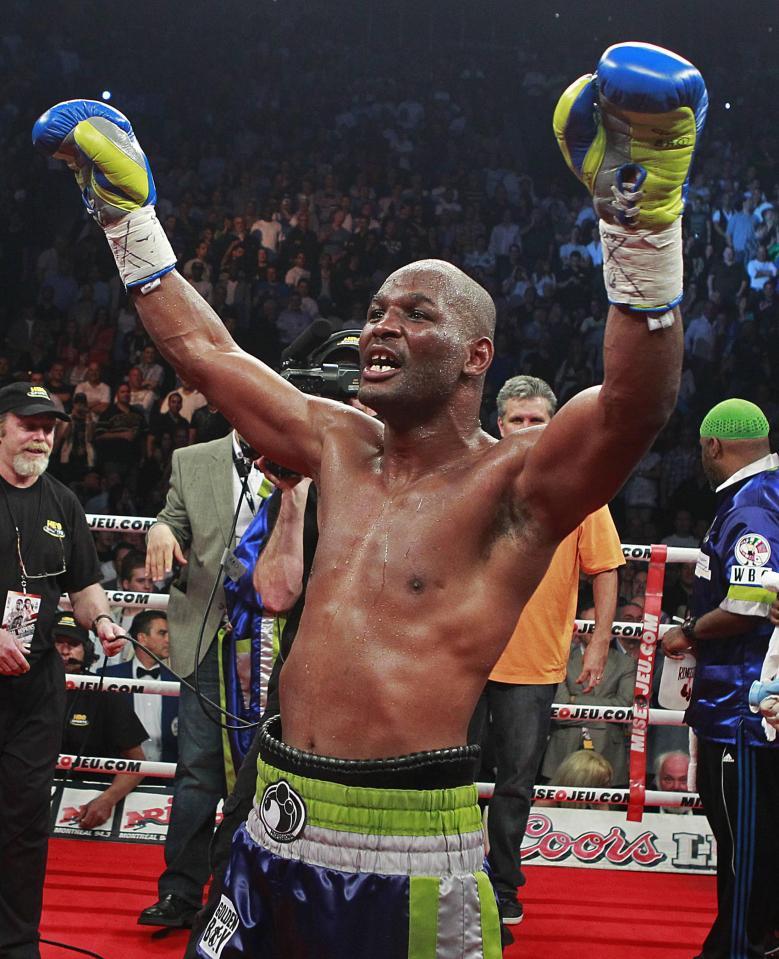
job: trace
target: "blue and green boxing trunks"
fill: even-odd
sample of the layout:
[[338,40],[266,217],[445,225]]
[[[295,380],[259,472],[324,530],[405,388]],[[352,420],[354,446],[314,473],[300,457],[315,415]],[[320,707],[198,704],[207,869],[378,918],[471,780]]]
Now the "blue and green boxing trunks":
[[257,791],[253,812],[234,837],[231,860],[220,904],[197,946],[202,959],[469,959],[501,959],[499,920],[494,892],[484,864],[482,824],[473,777],[475,747],[463,747],[375,761],[335,760],[303,752],[281,743],[279,719],[275,717],[262,728]]

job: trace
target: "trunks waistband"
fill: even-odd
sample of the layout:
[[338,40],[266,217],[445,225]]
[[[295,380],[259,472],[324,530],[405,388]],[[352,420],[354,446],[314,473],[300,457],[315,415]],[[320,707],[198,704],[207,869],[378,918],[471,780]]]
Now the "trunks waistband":
[[440,790],[473,785],[476,763],[480,754],[479,747],[474,745],[428,751],[375,760],[357,760],[328,757],[306,752],[283,743],[280,716],[273,716],[265,722],[260,731],[260,760],[281,771],[313,779],[345,785],[381,789],[418,790]]
[[484,854],[481,813],[474,784],[435,789],[372,787],[351,785],[305,776],[280,769],[259,757],[256,800],[245,827],[249,839],[279,857],[352,872],[405,875],[465,875],[480,870]]

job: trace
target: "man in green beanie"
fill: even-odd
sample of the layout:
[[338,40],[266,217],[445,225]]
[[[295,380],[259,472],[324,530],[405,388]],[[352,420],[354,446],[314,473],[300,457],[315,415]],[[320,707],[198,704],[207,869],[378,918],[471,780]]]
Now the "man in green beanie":
[[717,511],[700,548],[691,603],[692,615],[664,635],[663,649],[670,657],[692,649],[698,659],[691,700],[684,719],[698,736],[697,786],[717,843],[718,913],[698,959],[763,958],[765,944],[773,930],[774,911],[773,878],[779,851],[779,739],[769,743],[759,717],[749,710],[748,695],[752,682],[759,679],[772,630],[768,614],[775,595],[761,586],[765,570],[779,570],[779,456],[770,452],[768,421],[760,408],[744,399],[731,398],[716,405],[704,418],[700,431],[703,469],[717,496]]

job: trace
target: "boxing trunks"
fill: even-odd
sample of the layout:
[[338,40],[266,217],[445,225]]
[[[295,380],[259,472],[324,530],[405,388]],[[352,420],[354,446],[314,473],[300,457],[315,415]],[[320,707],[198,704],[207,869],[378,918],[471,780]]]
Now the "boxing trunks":
[[472,779],[477,748],[456,748],[375,761],[337,760],[302,752],[280,742],[280,720],[274,716],[262,729],[255,805],[246,823],[236,832],[222,900],[196,948],[202,959],[234,959],[251,956],[267,959],[477,959],[501,959],[500,930],[495,894],[484,865],[481,816]]

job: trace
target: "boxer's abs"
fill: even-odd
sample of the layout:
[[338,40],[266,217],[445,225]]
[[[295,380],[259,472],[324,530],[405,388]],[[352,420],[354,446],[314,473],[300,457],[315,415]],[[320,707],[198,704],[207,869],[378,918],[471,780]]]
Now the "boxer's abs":
[[382,590],[348,590],[336,573],[318,575],[309,590],[297,637],[280,677],[280,694],[284,741],[306,751],[345,758],[376,758],[463,745],[474,706],[490,672],[512,631],[529,590],[515,580],[513,589],[500,588],[501,579],[488,563],[479,574],[472,569],[470,577],[455,568],[453,562],[437,581],[428,580],[409,590],[407,570],[390,573]]

